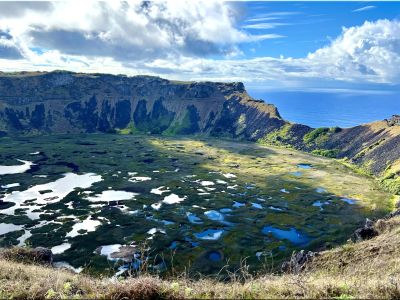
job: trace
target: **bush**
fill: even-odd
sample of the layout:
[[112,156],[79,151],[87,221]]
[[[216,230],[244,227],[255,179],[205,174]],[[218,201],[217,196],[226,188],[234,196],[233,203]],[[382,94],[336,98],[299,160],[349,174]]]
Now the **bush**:
[[311,153],[316,155],[323,156],[329,158],[334,158],[337,153],[341,151],[338,149],[324,150],[326,149],[315,149],[317,150],[313,150]]
[[222,130],[223,132],[222,128],[218,127],[216,128],[215,128],[210,132],[210,136],[213,137],[220,137],[222,134]]
[[383,180],[382,183],[383,187],[385,187],[390,193],[400,195],[400,180],[396,179],[385,179],[387,180]]
[[337,133],[343,130],[338,126],[334,126],[336,127],[332,127],[330,130],[334,133]]
[[161,129],[158,127],[156,127],[152,129],[151,134],[161,134]]
[[114,128],[111,127],[109,128],[105,131],[105,133],[110,134],[116,134],[117,132],[118,131]]
[[329,130],[329,128],[327,127],[320,127],[309,133],[305,135],[304,135],[303,139],[305,143],[309,143],[316,139],[317,138],[322,135],[325,135]]

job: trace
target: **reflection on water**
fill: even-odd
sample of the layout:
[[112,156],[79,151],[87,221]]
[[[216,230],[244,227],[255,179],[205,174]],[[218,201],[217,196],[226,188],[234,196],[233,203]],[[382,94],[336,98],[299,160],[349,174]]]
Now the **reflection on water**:
[[274,210],[283,211],[281,210],[283,209],[279,208],[273,206],[268,207],[273,210]]
[[210,211],[208,211],[204,213],[209,219],[220,222],[221,223],[225,224],[229,226],[233,226],[234,224],[231,223],[224,220],[225,218],[226,217],[222,214],[214,210]]
[[63,253],[63,252],[71,247],[71,244],[67,243],[63,243],[63,244],[53,247],[51,249],[54,255],[55,254],[59,254]]
[[169,192],[169,188],[164,189],[166,190],[161,190],[166,187],[162,186],[158,188],[155,188],[151,189],[150,193],[152,193],[160,195],[164,192]]
[[64,268],[71,269],[77,273],[79,273],[84,269],[80,267],[79,268],[75,268],[70,265],[66,262],[65,261],[61,261],[59,262],[55,262],[54,265],[55,267],[60,268]]
[[224,230],[219,230],[209,229],[201,233],[195,233],[193,234],[197,237],[196,238],[208,240],[216,240],[220,238],[225,232]]
[[251,206],[259,209],[263,209],[263,208],[260,204],[254,203],[250,203],[253,205]]
[[350,204],[354,204],[357,202],[355,201],[350,199],[344,198],[339,199],[343,201],[344,201]]
[[19,161],[23,163],[23,165],[5,166],[0,166],[0,175],[11,174],[23,173],[31,168],[32,165],[34,165],[32,162],[28,161],[21,160],[17,159]]
[[[34,213],[31,211],[40,207],[34,204],[44,204],[56,202],[61,200],[76,188],[88,188],[94,183],[102,180],[101,176],[93,173],[87,173],[82,175],[78,175],[73,173],[66,173],[63,178],[61,178],[53,182],[34,186],[24,191],[16,191],[6,195],[3,201],[12,202],[16,203],[16,205],[1,212],[10,215],[14,214],[15,209],[21,208],[21,205],[27,200],[35,200],[32,204],[28,206],[27,216],[32,219],[37,219],[42,212]],[[51,190],[51,192],[42,194],[39,192],[45,190]]]
[[209,255],[209,256],[211,260],[218,261],[220,259],[220,255],[214,252]]
[[165,197],[163,201],[164,203],[169,204],[173,204],[178,203],[183,201],[188,197],[186,196],[182,197],[184,198],[179,198],[179,196],[175,194],[171,194],[171,195]]
[[299,169],[300,168],[307,169],[311,169],[311,165],[305,164],[298,164]]
[[77,232],[80,230],[85,230],[88,232],[95,231],[96,227],[102,224],[101,223],[101,222],[97,220],[91,220],[89,216],[88,218],[81,222],[74,225],[72,231],[68,233],[67,233],[66,237],[74,237],[80,234],[80,233]]
[[245,206],[245,203],[242,203],[234,201],[234,204],[231,206],[236,207],[240,207]]
[[101,194],[90,197],[87,197],[87,200],[94,202],[101,201],[110,202],[108,201],[127,200],[131,199],[135,196],[140,195],[137,193],[128,192],[124,191],[106,190],[101,193]]
[[321,211],[323,210],[322,205],[326,205],[330,203],[328,199],[328,201],[319,200],[321,201],[316,201],[315,204],[314,202],[312,206],[315,206],[320,207],[320,211]]
[[20,184],[18,183],[11,183],[13,184],[9,184],[1,186],[1,187],[6,189],[9,188],[20,186]]
[[275,228],[272,226],[267,226],[269,227],[264,227],[261,232],[268,234],[272,231],[273,235],[280,239],[287,239],[296,244],[300,244],[300,246],[304,246],[308,244],[308,243],[312,241],[312,238],[308,237],[306,233],[301,231],[299,231],[294,228],[290,228],[290,230],[283,230]]
[[188,212],[186,213],[188,218],[191,223],[195,223],[199,224],[203,223],[201,219],[200,218],[195,216],[195,215]]
[[19,230],[22,230],[23,226],[23,225],[6,224],[2,223],[0,227],[0,235],[6,234],[6,233]]
[[177,241],[174,241],[169,248],[171,248],[171,249],[176,247],[178,245]]

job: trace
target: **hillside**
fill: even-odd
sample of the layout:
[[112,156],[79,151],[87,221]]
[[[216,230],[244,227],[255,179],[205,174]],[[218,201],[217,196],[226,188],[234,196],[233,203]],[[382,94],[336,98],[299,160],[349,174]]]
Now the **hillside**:
[[15,75],[0,74],[0,129],[2,135],[10,134],[15,135],[22,134],[27,135],[45,133],[85,133],[104,132],[111,127],[122,130],[126,133],[148,133],[156,131],[160,133],[208,136],[220,136],[238,139],[256,140],[274,129],[286,124],[274,106],[252,98],[246,92],[242,83],[185,82],[169,81],[158,77],[142,76],[127,77],[102,74],[76,74],[67,72],[35,73],[20,72]]
[[[134,273],[128,277],[111,280],[100,275],[95,277],[83,274],[76,274],[70,270],[51,267],[32,262],[32,252],[23,248],[2,249],[0,257],[0,298],[56,299],[83,299],[87,298],[104,299],[124,299],[128,298],[143,299],[229,299],[271,299],[275,298],[284,299],[302,298],[309,299],[378,299],[399,298],[400,292],[399,272],[397,268],[400,220],[398,216],[386,220],[378,220],[372,227],[379,235],[371,239],[356,243],[350,242],[342,246],[328,251],[321,252],[306,264],[302,272],[293,274],[289,273],[277,275],[272,267],[272,260],[263,262],[265,270],[258,275],[248,274],[245,262],[237,272],[229,274],[230,280],[221,282],[218,276],[201,277],[195,280],[188,271],[177,273],[170,270],[169,277],[161,279],[147,272],[148,265],[143,267],[140,273]],[[223,268],[220,275],[225,275]]]
[[282,119],[276,107],[249,96],[242,83],[187,82],[172,81],[150,76],[133,76],[101,74],[86,74],[61,71],[52,72],[30,72],[0,73],[0,136],[27,136],[39,134],[112,132],[140,134],[152,133],[170,135],[191,135],[245,140],[267,145],[282,146],[315,154],[339,159],[356,166],[362,172],[382,179],[385,187],[392,193],[400,194],[400,183],[398,179],[400,172],[400,128],[397,116],[389,120],[378,121],[349,128],[323,128],[315,129],[305,125],[292,123]]

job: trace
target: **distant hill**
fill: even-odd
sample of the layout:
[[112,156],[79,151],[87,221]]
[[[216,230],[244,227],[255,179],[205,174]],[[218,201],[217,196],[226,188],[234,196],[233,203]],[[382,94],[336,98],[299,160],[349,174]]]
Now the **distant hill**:
[[113,132],[139,134],[191,135],[220,138],[227,138],[257,142],[264,144],[287,147],[329,157],[341,159],[357,166],[362,172],[384,178],[391,192],[400,193],[400,182],[396,179],[400,173],[400,133],[399,118],[395,116],[390,120],[385,120],[343,129],[339,128],[321,128],[317,129],[283,120],[275,106],[253,98],[248,95],[242,83],[196,82],[187,82],[173,81],[151,76],[133,76],[102,74],[86,74],[61,71],[51,72],[20,72],[8,73],[0,72],[0,136],[20,136],[56,133],[80,133]]

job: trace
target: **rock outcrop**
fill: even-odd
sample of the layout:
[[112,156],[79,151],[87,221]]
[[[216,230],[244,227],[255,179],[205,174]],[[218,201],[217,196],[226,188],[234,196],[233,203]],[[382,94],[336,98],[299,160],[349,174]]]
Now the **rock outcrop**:
[[306,267],[307,263],[311,262],[313,258],[319,255],[317,252],[313,252],[309,251],[308,253],[303,250],[302,250],[296,254],[294,253],[291,258],[289,262],[284,262],[281,267],[281,271],[284,273],[288,272],[292,274],[297,274],[303,271]]
[[400,194],[400,176],[400,134],[399,117],[395,116],[390,120],[378,121],[349,128],[322,128],[316,129],[300,124],[295,124],[283,119],[275,106],[266,103],[262,100],[252,98],[247,94],[243,83],[199,82],[185,82],[173,81],[151,76],[132,76],[101,74],[87,74],[58,71],[52,72],[38,72],[0,73],[0,138],[8,135],[15,136],[55,133],[80,133],[113,132],[118,129],[125,133],[139,134],[144,133],[175,135],[191,135],[252,141],[268,145],[283,146],[328,157],[343,159],[378,177],[385,176],[385,185],[391,192]]
[[41,247],[37,247],[31,250],[31,254],[36,257],[37,261],[39,261],[43,262],[47,264],[52,264],[53,262],[53,255],[52,251],[46,248]]
[[0,136],[9,135],[28,135],[46,133],[84,133],[105,132],[110,128],[118,129],[134,133],[157,133],[223,137],[255,141],[269,132],[287,123],[280,117],[277,108],[264,102],[257,102],[247,94],[242,83],[186,82],[171,81],[151,76],[137,76],[131,77],[102,74],[80,74],[56,71],[51,73],[43,72],[32,73],[26,72],[13,75],[0,74]]

